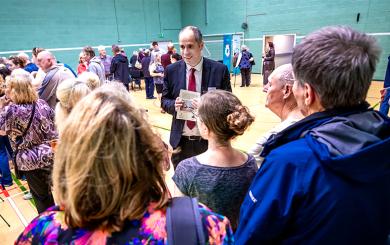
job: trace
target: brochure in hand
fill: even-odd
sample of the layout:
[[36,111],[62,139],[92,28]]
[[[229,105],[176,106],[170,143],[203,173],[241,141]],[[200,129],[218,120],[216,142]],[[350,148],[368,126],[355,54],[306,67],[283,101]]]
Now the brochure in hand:
[[181,89],[180,92],[179,97],[183,100],[184,104],[183,105],[177,112],[176,118],[179,119],[183,120],[196,121],[196,119],[195,108],[193,108],[192,103],[193,99],[198,98],[200,98],[200,93]]

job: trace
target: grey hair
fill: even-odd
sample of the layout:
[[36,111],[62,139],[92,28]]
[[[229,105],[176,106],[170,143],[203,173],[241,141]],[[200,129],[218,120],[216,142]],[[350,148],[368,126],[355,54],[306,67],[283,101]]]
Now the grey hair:
[[56,60],[56,58],[50,51],[44,50],[39,53],[38,54],[38,55],[41,54],[41,56],[48,57],[52,59]]
[[203,43],[203,36],[199,28],[194,26],[188,26],[184,27],[180,32],[179,35],[180,38],[180,36],[184,31],[191,30],[193,32],[195,39],[195,41],[199,44]]
[[29,58],[28,54],[27,54],[24,52],[20,52],[17,56],[27,61],[29,60]]
[[312,86],[320,98],[321,105],[326,109],[349,107],[357,105],[365,101],[367,94],[380,54],[380,49],[375,39],[372,37],[354,30],[352,28],[343,26],[332,26],[330,27],[325,27],[310,34],[303,39],[301,43],[296,46],[293,53],[292,60],[293,69],[295,77],[301,86],[306,83]]
[[270,74],[269,79],[269,80],[274,78],[274,77],[283,85],[288,84],[292,85],[294,83],[295,79],[294,77],[292,65],[289,63],[290,64],[285,64],[278,67]]

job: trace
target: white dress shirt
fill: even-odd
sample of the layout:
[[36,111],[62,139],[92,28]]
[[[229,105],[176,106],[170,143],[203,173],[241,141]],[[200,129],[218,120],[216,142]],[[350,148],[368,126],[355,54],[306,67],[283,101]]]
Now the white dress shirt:
[[[196,86],[196,92],[202,93],[201,92],[202,77],[203,63],[203,56],[200,61],[195,67],[191,67],[190,65],[186,64],[186,87],[188,90],[189,78],[191,73],[191,69],[193,68],[195,69],[194,76],[195,74]],[[186,123],[185,123],[183,128],[183,132],[182,135],[187,136],[200,136],[200,135],[197,123],[196,125],[193,129],[189,129]]]

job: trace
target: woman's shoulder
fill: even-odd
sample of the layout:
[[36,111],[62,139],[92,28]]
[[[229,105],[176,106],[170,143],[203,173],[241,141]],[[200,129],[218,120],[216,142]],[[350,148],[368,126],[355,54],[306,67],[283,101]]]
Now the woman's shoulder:
[[[230,224],[229,220],[224,216],[217,214],[213,212],[206,206],[198,202],[198,207],[206,238],[209,244],[233,244],[233,233]],[[154,209],[154,205],[153,204],[149,206],[147,211],[143,218],[140,222],[140,227],[138,231],[138,238],[146,239],[150,239],[150,241],[157,242],[165,241],[167,238],[166,221],[166,209],[159,210]]]
[[257,169],[256,160],[254,156],[250,154],[246,154],[247,156],[247,161],[245,163],[247,166],[252,167],[256,167],[256,171]]
[[199,203],[198,206],[204,228],[207,230],[208,242],[210,244],[234,244],[233,232],[231,228],[230,221],[225,216],[212,212],[208,207],[201,203]]
[[49,209],[41,214],[32,221],[30,223],[20,235],[15,243],[16,244],[23,244],[26,242],[30,243],[33,241],[40,241],[44,240],[48,238],[56,240],[59,234],[59,230],[67,230],[67,227],[65,223],[65,216],[64,212],[60,210],[57,206]]
[[41,107],[49,107],[48,103],[44,100],[42,99],[38,99],[36,102],[37,105]]
[[[198,203],[198,209],[200,214],[201,222],[203,226],[204,234],[208,244],[234,244],[234,240],[233,233],[231,228],[230,221],[226,217],[216,213],[212,212],[208,207],[201,203]],[[147,233],[148,230],[153,230],[153,235],[155,238],[164,239],[167,237],[166,226],[166,211],[158,211],[157,213],[153,212],[148,217],[143,223],[141,227],[148,228],[143,230],[142,233]]]
[[38,109],[40,113],[44,112],[49,113],[55,112],[53,110],[46,101],[42,99],[38,99],[36,102],[37,109]]
[[26,115],[26,114],[31,112],[32,104],[20,104],[12,103],[8,105],[5,110],[6,110],[6,114],[10,116],[19,116]]
[[[30,223],[16,241],[15,244],[31,244],[35,242],[46,243],[50,238],[50,241],[58,241],[66,233],[70,233],[66,237],[71,239],[68,241],[82,241],[84,232],[86,231],[69,229],[65,222],[65,214],[58,207],[54,207],[41,214]],[[211,244],[233,244],[233,235],[229,220],[224,216],[214,213],[204,205],[199,203],[198,206],[207,241]],[[165,210],[153,210],[152,206],[150,206],[146,216],[136,224],[133,222],[127,223],[131,226],[139,227],[136,237],[121,237],[125,239],[133,239],[146,238],[157,242],[163,242],[166,238],[166,214]],[[115,237],[125,235],[121,232],[117,234],[111,234]],[[104,240],[110,238],[106,235],[102,234],[101,238]],[[93,234],[98,235],[99,232],[93,231],[87,236]],[[78,236],[73,236],[75,231]]]

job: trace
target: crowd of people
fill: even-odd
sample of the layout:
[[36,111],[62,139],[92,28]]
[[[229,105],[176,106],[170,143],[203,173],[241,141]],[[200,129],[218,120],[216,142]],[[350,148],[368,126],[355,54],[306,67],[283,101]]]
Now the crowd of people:
[[[270,64],[264,89],[266,93],[266,105],[282,122],[264,135],[245,153],[232,147],[231,141],[244,133],[257,117],[232,93],[229,70],[225,65],[202,56],[204,44],[201,31],[196,26],[187,26],[179,32],[180,57],[170,44],[166,54],[153,41],[151,49],[134,52],[129,61],[120,46],[112,45],[113,57],[109,57],[101,46],[97,57],[92,47],[85,47],[79,57],[80,61],[76,76],[49,51],[42,49],[33,49],[33,65],[27,67],[25,54],[8,60],[13,64],[1,69],[0,132],[3,142],[0,149],[0,168],[4,185],[11,186],[6,152],[10,152],[19,175],[26,178],[39,214],[18,237],[16,244],[72,243],[123,244],[366,244],[386,244],[390,231],[390,164],[386,151],[390,146],[390,118],[367,105],[366,98],[380,53],[379,46],[373,37],[346,27],[325,27],[306,36],[294,49],[292,62],[276,68]],[[161,111],[173,115],[169,143],[163,141],[150,124],[146,111],[137,104],[129,92],[129,84],[136,70],[143,74],[147,99],[154,99],[154,84],[161,103]],[[251,55],[244,45],[238,65],[243,71],[243,86],[249,86]],[[185,107],[192,117],[185,120],[178,116]],[[181,97],[184,92],[199,95],[191,99]],[[271,59],[273,46],[271,42],[266,57]],[[173,179],[172,187],[166,183]]]

